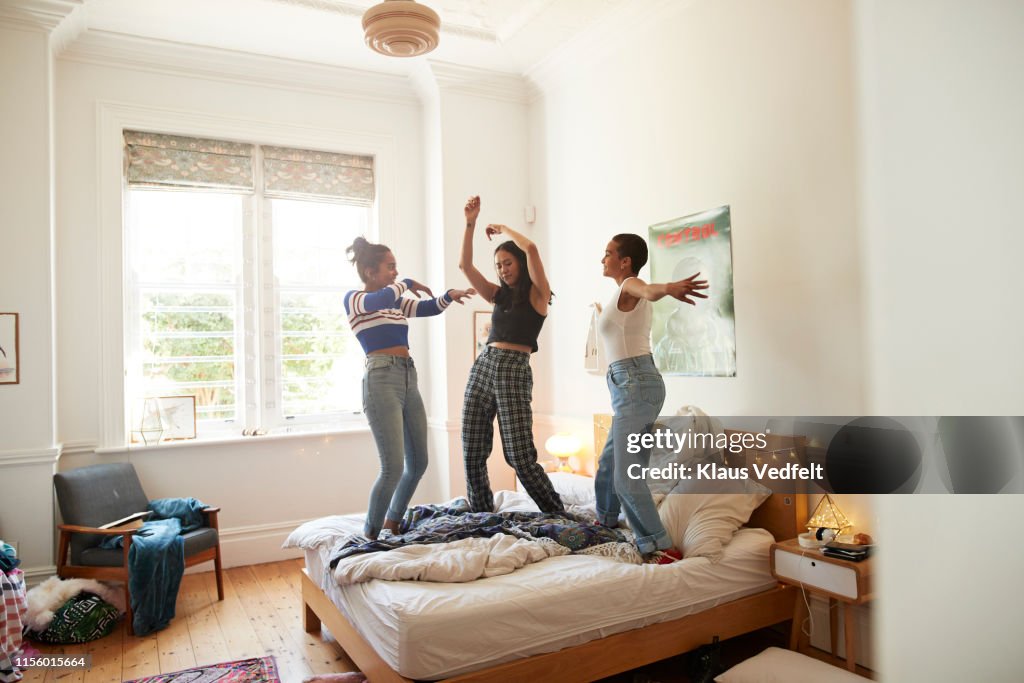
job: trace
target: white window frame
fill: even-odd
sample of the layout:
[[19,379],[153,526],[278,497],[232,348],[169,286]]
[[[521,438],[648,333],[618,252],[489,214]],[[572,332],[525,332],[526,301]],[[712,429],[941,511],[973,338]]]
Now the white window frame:
[[[98,105],[97,128],[101,294],[98,307],[101,323],[100,367],[101,387],[100,448],[115,448],[129,445],[129,434],[125,352],[127,309],[125,218],[126,182],[123,175],[123,130],[147,130],[166,134],[232,140],[279,146],[373,156],[376,196],[370,227],[382,243],[393,243],[397,201],[396,163],[397,153],[395,137],[391,135],[309,127],[101,101]],[[244,414],[248,423],[261,415],[262,394],[256,391],[256,407],[246,391]],[[245,381],[249,381],[260,362],[245,346]],[[260,295],[255,293],[245,295],[243,311],[258,311]],[[360,414],[333,422],[340,428],[352,423],[365,424],[365,417]],[[251,252],[243,261],[259,268]],[[248,210],[262,210],[254,196]],[[246,220],[246,226],[253,226],[252,220]]]
[[[220,194],[238,195],[241,199],[241,251],[238,255],[242,268],[241,281],[232,285],[237,304],[233,344],[236,373],[234,388],[236,399],[236,422],[223,421],[203,424],[200,429],[199,438],[223,438],[240,431],[245,427],[258,424],[258,417],[249,415],[248,404],[255,399],[250,398],[250,387],[258,388],[258,384],[250,385],[247,380],[254,376],[250,374],[247,359],[253,354],[251,342],[246,344],[247,332],[254,324],[254,313],[257,309],[249,305],[252,290],[256,289],[248,273],[250,252],[253,251],[254,217],[252,209],[254,198],[247,192],[225,191]],[[141,345],[139,298],[142,286],[134,280],[133,271],[126,267],[124,271],[126,337],[137,350]],[[130,187],[124,185],[124,204],[125,210],[124,251],[126,256],[131,253],[131,235],[127,227],[127,219],[131,210]],[[180,192],[184,190],[171,188],[137,188],[144,192]],[[131,370],[125,367],[126,391],[131,378]],[[131,399],[127,399],[125,411],[127,417],[131,415]],[[207,192],[211,190],[197,189],[189,192]],[[192,286],[182,286],[183,291],[191,290]],[[130,439],[132,426],[126,427]]]
[[[327,422],[338,425],[365,424],[367,420],[361,411],[340,411],[312,416],[286,416],[282,414],[280,400],[283,393],[281,370],[281,357],[275,352],[282,347],[281,330],[281,310],[274,285],[273,238],[274,231],[272,202],[276,197],[261,196],[257,201],[261,203],[261,220],[258,225],[262,259],[259,265],[263,272],[259,281],[264,285],[258,294],[261,304],[259,339],[264,342],[261,346],[260,365],[261,389],[267,389],[259,405],[264,423],[282,426],[306,427]],[[369,235],[374,235],[375,213],[370,210]],[[371,241],[375,241],[374,237],[367,236]]]

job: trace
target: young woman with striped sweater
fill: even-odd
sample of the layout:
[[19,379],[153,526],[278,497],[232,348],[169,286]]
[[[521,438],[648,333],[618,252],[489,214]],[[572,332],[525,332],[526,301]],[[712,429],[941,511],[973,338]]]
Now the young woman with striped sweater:
[[[411,279],[398,280],[396,258],[389,248],[360,237],[347,249],[365,287],[345,294],[344,303],[350,325],[367,355],[362,387],[363,407],[376,443],[381,463],[381,471],[371,491],[364,533],[371,540],[377,538],[382,529],[397,531],[417,485],[428,464],[426,412],[418,388],[416,368],[409,353],[407,318],[433,316],[442,313],[453,301],[461,304],[476,292],[472,289],[464,290],[450,289],[436,299],[427,287]],[[415,294],[417,298],[403,296],[407,291]],[[431,298],[422,300],[417,297],[422,293]]]

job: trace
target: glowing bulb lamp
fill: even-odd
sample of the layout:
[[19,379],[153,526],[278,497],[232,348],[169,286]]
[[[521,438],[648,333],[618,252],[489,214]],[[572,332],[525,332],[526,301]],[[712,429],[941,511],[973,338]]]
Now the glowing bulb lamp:
[[807,529],[812,532],[820,528],[832,529],[838,537],[853,527],[848,519],[841,511],[828,494],[825,494],[819,502],[807,524]]
[[386,0],[366,10],[362,18],[366,44],[375,51],[386,56],[401,57],[412,57],[428,53],[437,47],[439,41],[440,17],[435,11],[412,0]]
[[545,448],[550,454],[558,459],[560,463],[558,471],[567,472],[574,472],[568,463],[569,458],[577,454],[581,448],[581,443],[578,437],[570,433],[562,432],[554,435],[547,439],[545,443]]

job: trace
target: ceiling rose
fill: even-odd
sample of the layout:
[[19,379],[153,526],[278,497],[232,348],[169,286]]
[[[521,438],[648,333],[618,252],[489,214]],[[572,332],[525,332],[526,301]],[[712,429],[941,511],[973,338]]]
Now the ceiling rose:
[[386,56],[403,57],[411,57],[421,55],[431,51],[439,44],[440,17],[435,11],[412,0],[386,0],[367,10],[362,19],[366,43],[371,49]]

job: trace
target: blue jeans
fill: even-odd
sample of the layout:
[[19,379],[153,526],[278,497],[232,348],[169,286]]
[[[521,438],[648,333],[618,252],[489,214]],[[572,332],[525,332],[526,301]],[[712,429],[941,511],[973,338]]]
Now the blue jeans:
[[367,357],[363,385],[363,407],[375,440],[381,463],[381,471],[371,491],[364,533],[370,539],[376,539],[386,517],[389,521],[398,522],[402,520],[419,481],[426,470],[428,462],[426,412],[418,389],[416,369],[411,358],[387,355],[372,355]]
[[639,443],[629,444],[629,435],[649,433],[661,410],[666,396],[664,382],[650,355],[622,359],[610,364],[607,375],[607,382],[611,395],[614,416],[611,429],[600,457],[595,482],[595,489],[598,517],[602,524],[613,526],[617,524],[620,507],[636,537],[636,544],[642,554],[671,548],[671,540],[661,521],[646,481],[629,477],[630,465],[649,466],[651,449],[639,447]]

